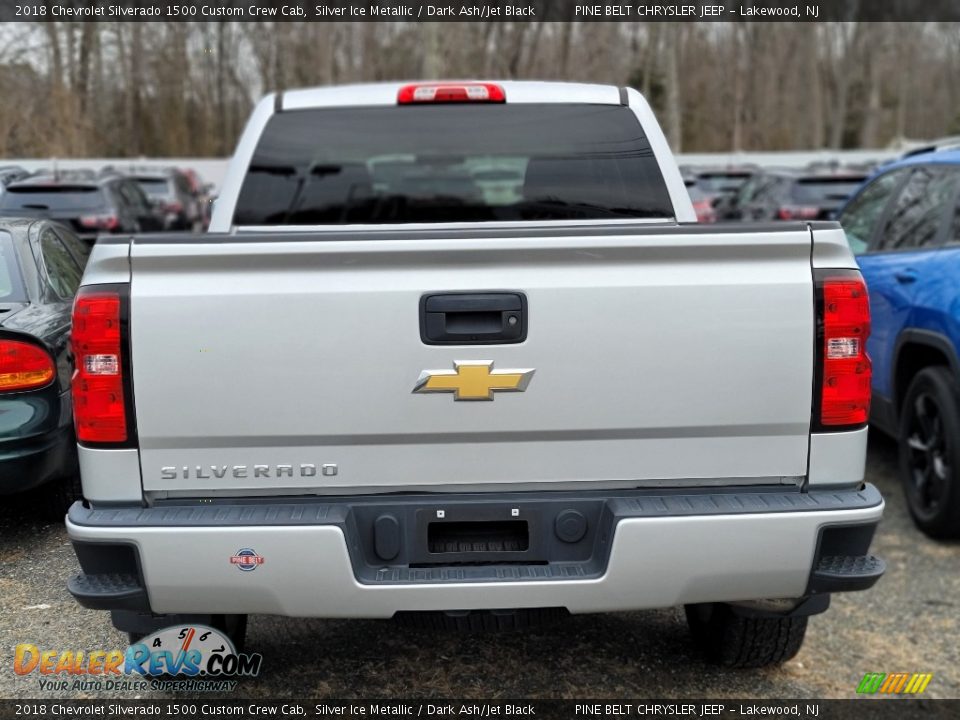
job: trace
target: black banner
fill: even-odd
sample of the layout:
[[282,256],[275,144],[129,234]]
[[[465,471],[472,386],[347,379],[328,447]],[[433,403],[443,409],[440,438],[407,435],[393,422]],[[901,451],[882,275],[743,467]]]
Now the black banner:
[[38,0],[34,1],[5,0],[0,5],[0,22],[84,21],[267,21],[294,22],[317,21],[472,22],[476,21],[641,22],[808,22],[841,21],[892,22],[960,21],[960,3],[956,0],[744,0],[704,2],[685,0],[667,0],[660,2],[619,2],[579,0],[453,0],[449,2],[416,0],[174,0]]
[[865,697],[855,700],[465,700],[328,700],[303,699],[283,701],[238,699],[100,700],[0,700],[0,720],[19,718],[81,718],[154,717],[191,719],[212,717],[255,718],[346,718],[368,720],[372,718],[423,718],[429,720],[461,718],[546,718],[562,720],[589,718],[600,720],[633,720],[647,718],[801,718],[811,720],[858,718],[874,720],[896,720],[912,718],[935,720],[960,717],[960,700],[926,700],[885,697]]

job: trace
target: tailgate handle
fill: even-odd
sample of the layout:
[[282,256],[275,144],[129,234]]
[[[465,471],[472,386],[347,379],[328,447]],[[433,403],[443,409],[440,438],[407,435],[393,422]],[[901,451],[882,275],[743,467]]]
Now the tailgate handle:
[[471,292],[467,293],[443,293],[423,295],[420,304],[420,329],[422,342],[429,345],[511,344],[524,341],[527,333],[527,306],[525,294],[517,292]]

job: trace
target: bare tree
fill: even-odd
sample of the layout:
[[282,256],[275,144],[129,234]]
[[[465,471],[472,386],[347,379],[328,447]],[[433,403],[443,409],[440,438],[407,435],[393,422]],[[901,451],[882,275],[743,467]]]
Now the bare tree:
[[474,77],[555,79],[637,85],[654,107],[675,150],[779,149],[882,145],[902,136],[932,137],[960,131],[960,24],[948,23],[893,25],[865,23],[780,24],[610,23],[575,22],[568,7],[535,22],[435,23],[391,22],[343,23],[243,23],[221,22],[145,23],[51,22],[10,27],[0,47],[0,153],[7,155],[224,155],[230,152],[253,104],[262,93],[316,84],[405,78]]

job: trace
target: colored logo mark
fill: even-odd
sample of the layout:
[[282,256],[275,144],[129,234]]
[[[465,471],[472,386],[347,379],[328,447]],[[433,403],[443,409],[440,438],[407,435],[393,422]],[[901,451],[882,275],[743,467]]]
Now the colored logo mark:
[[265,562],[264,558],[256,553],[253,549],[247,548],[241,548],[235,555],[230,558],[230,563],[237,566],[242,571],[249,572],[254,570]]
[[928,673],[866,673],[855,691],[859,694],[918,694],[924,691],[934,675]]

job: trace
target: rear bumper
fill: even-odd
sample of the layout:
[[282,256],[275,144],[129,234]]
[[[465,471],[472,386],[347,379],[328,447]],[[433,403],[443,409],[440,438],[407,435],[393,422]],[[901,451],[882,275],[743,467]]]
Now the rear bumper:
[[41,435],[22,439],[15,438],[0,441],[0,496],[27,491],[71,472],[77,472],[76,444],[71,427],[61,427]]
[[[564,607],[574,613],[630,610],[692,603],[791,598],[870,587],[883,571],[882,562],[866,554],[873,531],[882,516],[883,499],[869,484],[863,490],[812,492],[770,490],[745,493],[619,494],[615,497],[562,494],[483,496],[425,496],[231,504],[94,510],[75,503],[66,523],[86,577],[71,581],[71,592],[87,607],[172,613],[260,613],[307,617],[389,617],[399,611]],[[528,523],[527,549],[472,556],[468,553],[434,555],[417,546],[433,523],[502,517]],[[581,534],[557,531],[570,510],[580,513],[588,528]]]

